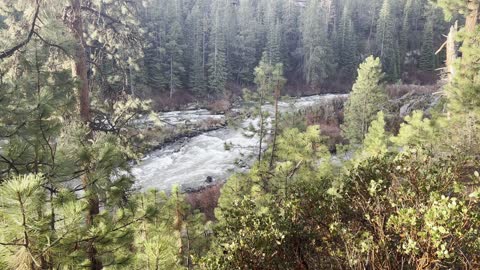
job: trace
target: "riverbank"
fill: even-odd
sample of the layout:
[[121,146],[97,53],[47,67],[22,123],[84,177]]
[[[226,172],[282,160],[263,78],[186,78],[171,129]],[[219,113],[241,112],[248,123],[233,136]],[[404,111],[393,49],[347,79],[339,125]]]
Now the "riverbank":
[[[186,133],[176,129],[185,126],[185,122],[192,124],[201,125],[210,117],[206,111],[201,111],[202,116],[195,115],[194,111],[168,113],[163,119],[169,118],[167,126],[175,122],[172,131],[180,135],[171,136],[168,138],[184,138],[180,140],[171,139],[171,143],[157,144],[157,150],[150,152],[147,157],[131,170],[137,178],[137,186],[142,189],[155,188],[162,190],[170,190],[173,185],[179,185],[184,190],[192,192],[205,186],[208,178],[213,183],[225,181],[235,172],[246,172],[255,159],[259,141],[258,136],[245,136],[245,129],[257,123],[258,119],[252,117],[242,118],[236,126],[225,125],[229,117],[225,116],[221,119],[216,118],[218,124],[223,123],[217,128],[207,125],[214,130],[203,132],[192,132]],[[318,106],[328,108],[340,100],[344,102],[348,95],[323,95],[289,99],[291,100],[279,102],[280,111],[284,113],[303,111],[313,106]],[[265,105],[265,111],[273,111],[273,105]],[[186,134],[197,135],[184,137]],[[153,134],[152,138],[161,135]],[[167,138],[161,141],[166,142]],[[152,129],[150,132],[155,133]]]

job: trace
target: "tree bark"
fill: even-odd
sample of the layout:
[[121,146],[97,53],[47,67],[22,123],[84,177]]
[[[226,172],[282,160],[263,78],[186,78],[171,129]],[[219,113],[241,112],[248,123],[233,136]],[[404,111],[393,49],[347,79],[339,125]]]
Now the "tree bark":
[[455,74],[455,71],[454,64],[456,60],[457,53],[456,46],[455,38],[457,34],[458,26],[458,22],[455,22],[455,25],[450,28],[450,31],[447,37],[446,46],[446,62],[448,77],[448,81],[450,82],[452,81]]
[[[78,91],[78,101],[81,120],[88,125],[91,120],[90,108],[89,87],[87,57],[85,42],[83,35],[84,34],[83,21],[81,11],[81,0],[70,0],[72,9],[71,8],[70,28],[74,35],[76,45],[74,59],[72,65],[72,71],[73,75],[80,83]],[[88,199],[88,211],[86,215],[86,223],[87,227],[91,227],[94,222],[94,218],[100,211],[98,195],[94,193],[90,194],[91,186],[87,175],[82,176],[82,177],[82,183],[84,191],[87,193]],[[91,270],[99,270],[103,268],[102,262],[98,257],[98,253],[93,239],[87,242],[86,251]],[[91,133],[86,135],[88,140],[92,135]]]
[[279,116],[278,105],[280,94],[280,87],[278,81],[277,84],[275,91],[275,119],[274,132],[272,146],[272,152],[271,154],[269,166],[270,170],[274,169],[273,168],[275,156],[276,149],[276,145],[278,129]]
[[479,0],[469,0],[467,5],[469,12],[469,13],[466,17],[466,22],[465,26],[466,30],[470,33],[474,31],[478,22],[480,10],[480,4]]
[[77,43],[72,70],[74,78],[75,77],[79,80],[80,84],[78,91],[78,100],[81,120],[88,124],[90,121],[90,111],[89,88],[88,78],[87,71],[88,73],[87,57],[85,49],[85,41],[83,37],[83,22],[81,12],[81,5],[80,0],[71,0],[72,8],[72,16],[70,28],[74,35],[74,37]]

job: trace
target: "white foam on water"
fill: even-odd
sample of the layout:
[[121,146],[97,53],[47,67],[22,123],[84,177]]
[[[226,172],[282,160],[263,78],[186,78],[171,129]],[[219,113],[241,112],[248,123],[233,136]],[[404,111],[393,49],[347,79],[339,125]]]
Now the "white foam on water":
[[[165,190],[171,189],[172,185],[180,185],[186,187],[201,186],[209,176],[217,180],[226,180],[233,172],[243,170],[234,164],[240,159],[245,164],[249,164],[254,160],[259,141],[257,136],[252,138],[244,136],[244,130],[236,130],[232,128],[225,128],[208,132],[182,142],[174,143],[162,149],[150,153],[148,157],[132,168],[132,172],[137,180],[137,185],[143,189],[154,188]],[[280,110],[284,112],[292,108],[299,109],[320,104],[331,99],[341,97],[345,95],[325,95],[297,98],[293,103],[283,102],[279,103]],[[196,111],[175,112],[163,113],[160,117],[173,123],[205,117],[213,117],[207,110],[198,110]],[[252,123],[257,124],[259,119],[246,119],[241,125],[245,127]],[[233,144],[233,148],[226,150],[224,144]],[[273,112],[273,105],[267,105],[266,109]]]

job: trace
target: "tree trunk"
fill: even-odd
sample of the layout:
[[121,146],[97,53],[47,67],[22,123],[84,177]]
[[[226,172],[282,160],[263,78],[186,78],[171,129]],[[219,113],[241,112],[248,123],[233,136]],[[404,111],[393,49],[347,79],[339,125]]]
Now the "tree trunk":
[[264,133],[263,135],[264,129],[264,118],[262,109],[263,101],[263,95],[261,94],[259,110],[260,120],[260,124],[259,145],[258,158],[258,162],[261,162],[262,154],[262,145],[263,139]]
[[78,79],[80,83],[80,87],[78,93],[78,98],[80,114],[81,118],[85,123],[89,123],[90,119],[90,112],[89,89],[88,78],[87,71],[88,73],[87,56],[85,50],[85,42],[83,36],[83,22],[81,14],[81,5],[80,0],[71,0],[72,8],[72,19],[70,27],[74,35],[77,45],[75,51],[75,56],[72,69],[73,75]]
[[474,31],[477,24],[479,18],[480,6],[480,2],[477,0],[469,0],[467,6],[470,12],[469,13],[466,17],[466,22],[465,26],[466,30],[470,33]]
[[135,96],[135,88],[134,81],[132,73],[132,69],[131,66],[129,66],[128,71],[129,71],[129,75],[130,89],[130,94],[133,96]]
[[173,56],[171,56],[170,59],[170,93],[169,95],[171,100],[173,97],[174,90],[173,73]]
[[458,26],[458,22],[455,22],[455,25],[450,28],[450,31],[447,37],[446,46],[446,64],[448,76],[448,81],[450,82],[452,81],[455,74],[454,65],[456,58],[457,55],[455,38],[457,33]]
[[269,166],[270,170],[272,170],[275,156],[276,149],[276,145],[278,129],[279,115],[278,106],[280,94],[280,88],[277,81],[277,84],[275,92],[275,119],[274,132],[272,146],[272,152],[271,154]]
[[[84,31],[83,26],[83,22],[81,12],[81,0],[71,0],[72,13],[70,28],[74,35],[76,42],[76,46],[72,70],[73,76],[76,77],[80,84],[78,92],[78,100],[81,120],[88,125],[91,119],[90,110],[89,89],[87,57],[85,49],[85,42],[83,36]],[[95,193],[89,194],[90,182],[87,175],[82,176],[83,190],[88,194],[88,211],[86,217],[86,223],[87,227],[92,227],[94,218],[99,212],[99,201],[98,197]],[[90,270],[99,270],[103,268],[102,262],[97,257],[97,250],[94,244],[94,240],[90,240],[87,244],[86,250],[90,265]],[[87,137],[91,137],[93,135],[88,133]]]

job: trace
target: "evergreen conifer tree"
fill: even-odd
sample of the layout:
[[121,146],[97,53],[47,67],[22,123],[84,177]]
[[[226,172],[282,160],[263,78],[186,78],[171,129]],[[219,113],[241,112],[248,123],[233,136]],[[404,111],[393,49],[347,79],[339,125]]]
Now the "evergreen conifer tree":
[[382,65],[386,72],[390,80],[395,80],[399,78],[398,49],[398,44],[396,26],[396,19],[394,15],[394,8],[392,0],[384,0],[379,16],[377,23],[376,38],[376,42],[378,54],[382,62]]
[[370,56],[361,64],[358,70],[358,76],[348,100],[345,106],[345,122],[343,126],[343,131],[345,135],[353,146],[362,142],[367,134],[370,123],[374,120],[377,113],[382,110],[386,102],[386,94],[383,85],[383,75],[381,67],[380,59]]
[[345,73],[348,78],[353,78],[357,64],[357,45],[356,34],[354,25],[354,21],[352,18],[352,11],[350,5],[351,5],[349,0],[345,5],[339,24],[337,47],[337,49],[339,52],[339,66]]
[[257,44],[257,30],[258,26],[255,14],[255,5],[249,0],[241,0],[239,3],[239,32],[234,45],[233,57],[236,61],[233,72],[236,80],[244,84],[251,84],[254,80],[254,69],[258,61]]
[[435,68],[435,62],[436,55],[435,57],[434,40],[434,27],[435,13],[433,7],[430,7],[428,13],[427,17],[427,21],[424,27],[421,51],[420,61],[419,65],[420,69],[428,71],[433,71]]
[[304,19],[302,27],[302,43],[303,65],[304,74],[306,82],[312,86],[317,87],[328,77],[334,66],[334,62],[332,58],[332,48],[328,36],[328,26],[326,23],[326,19],[328,15],[326,11],[323,7],[321,1],[317,0],[313,0],[308,2],[307,6],[304,12]]
[[223,22],[225,17],[224,18],[225,1],[219,0],[215,0],[212,4],[212,11],[213,15],[212,20],[212,24],[213,24],[210,37],[210,51],[208,63],[208,87],[210,96],[216,96],[224,93],[228,76],[226,64],[226,50],[224,26]]
[[403,19],[401,32],[400,37],[400,44],[399,48],[400,50],[400,54],[399,60],[402,67],[406,57],[408,51],[412,49],[410,39],[411,35],[410,34],[412,30],[412,26],[414,14],[414,5],[417,0],[406,0],[403,12]]
[[385,117],[383,111],[379,111],[377,115],[376,119],[372,122],[364,139],[362,147],[360,151],[359,157],[356,157],[357,160],[363,160],[375,156],[380,156],[386,153],[388,149],[387,147],[388,137],[385,130]]

